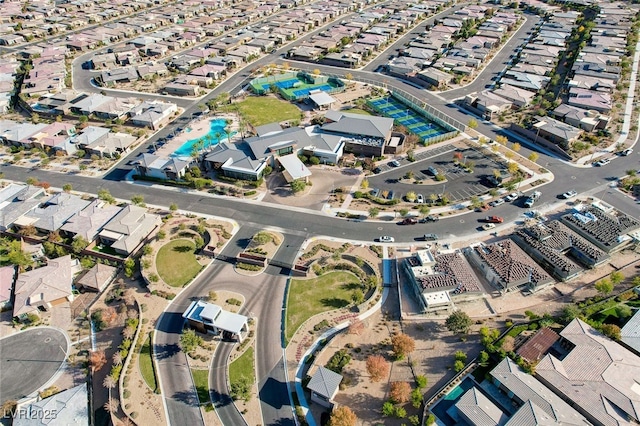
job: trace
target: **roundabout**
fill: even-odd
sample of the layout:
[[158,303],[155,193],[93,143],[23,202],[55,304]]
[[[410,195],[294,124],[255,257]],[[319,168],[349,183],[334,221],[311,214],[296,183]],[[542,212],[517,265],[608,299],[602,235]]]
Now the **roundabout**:
[[0,394],[4,400],[19,400],[26,397],[50,384],[62,367],[69,349],[69,342],[66,335],[58,329],[47,327],[37,327],[0,339]]

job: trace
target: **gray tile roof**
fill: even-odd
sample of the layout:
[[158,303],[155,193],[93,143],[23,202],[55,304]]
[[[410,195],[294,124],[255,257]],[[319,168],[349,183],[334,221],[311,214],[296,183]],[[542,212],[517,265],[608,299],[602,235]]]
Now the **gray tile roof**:
[[555,420],[567,425],[587,425],[589,424],[585,418],[534,377],[524,372],[510,358],[505,358],[490,372],[491,376],[514,394],[521,401],[530,401],[540,408],[549,416]]
[[343,133],[349,135],[354,135],[381,138],[386,138],[393,126],[393,118],[361,115],[359,114],[346,113],[339,111],[328,111],[324,116],[332,122],[323,125],[321,130],[333,132]]
[[331,399],[337,391],[342,380],[343,376],[328,369],[320,365],[317,370],[311,378],[307,386],[308,389],[313,391],[320,395],[324,396],[328,399]]
[[636,311],[636,313],[631,317],[621,330],[621,340],[636,351],[640,353],[640,311]]
[[117,268],[107,265],[99,263],[96,263],[93,267],[86,272],[82,277],[75,282],[85,288],[99,291],[114,278],[117,272]]
[[[35,426],[51,424],[57,424],[69,426],[81,426],[89,424],[89,416],[88,401],[87,384],[85,383],[63,391],[52,396],[20,407],[28,414],[23,416],[17,416],[13,421],[13,425],[18,426]],[[47,413],[55,413],[55,421],[47,421]]]
[[555,419],[531,401],[527,401],[509,420],[504,426],[562,426],[564,423]]
[[559,335],[575,345],[562,360],[550,354],[544,357],[536,367],[536,373],[544,382],[548,383],[573,404],[589,414],[597,423],[605,425],[621,425],[630,424],[628,418],[636,422],[640,421],[640,358],[627,349],[605,337],[597,331],[579,319],[574,319]]
[[72,216],[61,228],[61,230],[81,237],[90,242],[93,241],[104,225],[114,217],[121,209],[120,207],[106,203],[100,200],[95,200],[86,207]]
[[39,206],[24,215],[36,221],[32,223],[36,228],[49,232],[57,230],[71,217],[89,205],[90,201],[82,199],[82,198],[72,194],[63,192],[54,195],[40,206]]
[[13,225],[15,221],[27,212],[36,207],[41,201],[44,194],[43,188],[26,185],[20,185],[12,184],[0,190],[0,229],[5,230]]
[[113,248],[122,252],[131,253],[140,243],[145,238],[146,238],[161,221],[159,216],[154,214],[148,213],[145,208],[132,205],[128,205],[121,210],[115,217],[104,226],[102,232],[106,232],[111,235],[120,233],[120,237],[110,246]]
[[477,388],[474,387],[465,392],[455,405],[459,415],[464,418],[467,423],[476,426],[495,426],[502,425],[507,419],[507,415]]

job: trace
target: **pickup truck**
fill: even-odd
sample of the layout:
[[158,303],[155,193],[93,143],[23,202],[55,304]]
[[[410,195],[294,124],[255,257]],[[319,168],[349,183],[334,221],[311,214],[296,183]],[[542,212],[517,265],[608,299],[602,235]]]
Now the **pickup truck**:
[[528,208],[531,208],[540,197],[542,192],[538,191],[534,191],[525,201],[524,205]]

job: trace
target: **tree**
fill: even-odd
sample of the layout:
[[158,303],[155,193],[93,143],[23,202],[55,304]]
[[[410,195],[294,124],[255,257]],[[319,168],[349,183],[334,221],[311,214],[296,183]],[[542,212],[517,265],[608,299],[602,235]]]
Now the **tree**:
[[507,137],[502,135],[498,135],[497,137],[496,135],[495,141],[501,145],[506,146],[506,145],[508,142],[508,141]]
[[100,189],[97,194],[98,198],[110,204],[115,204],[116,201],[114,197],[110,194],[109,190],[105,189]]
[[407,402],[409,399],[411,391],[411,385],[407,382],[399,382],[391,382],[390,387],[389,395],[391,399],[394,403],[399,403],[399,404]]
[[117,382],[115,378],[111,375],[106,375],[103,381],[103,386],[108,389],[110,390],[114,388],[117,384]]
[[458,350],[455,354],[455,359],[457,360],[464,361],[462,362],[466,361],[467,357],[466,353],[463,352],[463,351]]
[[465,312],[461,311],[457,311],[453,313],[446,319],[445,324],[446,328],[453,333],[460,334],[467,334],[470,329],[472,324],[472,320]]
[[135,205],[139,206],[144,207],[144,198],[143,196],[138,194],[131,197],[131,202]]
[[190,329],[184,331],[180,337],[180,346],[185,353],[190,353],[194,350],[200,345],[202,344],[203,340],[201,336],[197,335],[195,331]]
[[293,193],[298,193],[303,191],[306,187],[306,183],[305,181],[300,179],[296,179],[291,182],[291,188]]
[[379,382],[388,376],[390,369],[390,363],[384,359],[381,355],[372,355],[367,358],[366,363],[367,372],[370,374],[372,382]]
[[567,305],[562,309],[562,313],[560,317],[560,319],[563,323],[567,324],[572,321],[576,318],[580,317],[582,313],[580,309],[576,305],[570,304],[572,305]]
[[528,158],[529,160],[535,163],[539,158],[539,155],[537,153],[533,152],[528,156]]
[[485,366],[488,364],[489,358],[489,354],[485,351],[481,351],[479,357],[479,362],[481,366]]
[[89,242],[80,235],[77,235],[73,240],[71,244],[71,245],[73,252],[77,254],[83,251],[89,244]]
[[610,274],[609,278],[613,284],[615,286],[619,284],[624,280],[624,276],[621,272],[617,271],[615,271]]
[[26,184],[34,186],[38,184],[38,179],[34,177],[28,177],[26,180]]
[[520,144],[516,142],[512,144],[511,149],[516,152],[519,152],[521,149],[521,144]]
[[[118,351],[114,353],[112,359],[114,364],[119,365],[121,365],[123,362],[123,357],[121,352],[119,351]],[[106,381],[106,378],[105,379]]]
[[124,272],[126,277],[131,278],[133,275],[135,266],[135,262],[132,258],[128,258],[124,263]]
[[420,213],[423,217],[428,215],[430,213],[430,209],[429,207],[425,205],[421,205],[419,208],[419,211]]
[[478,127],[478,123],[477,120],[476,120],[472,118],[472,119],[469,120],[467,124],[468,127],[473,130],[477,128]]
[[366,179],[363,179],[360,186],[361,186],[361,189],[365,190],[369,188],[369,180],[365,178]]
[[401,216],[402,217],[406,217],[408,215],[409,211],[408,209],[404,208],[398,211]]
[[607,323],[600,325],[600,331],[606,336],[614,340],[620,340],[621,336],[621,332],[620,327],[614,324],[605,324]]
[[362,290],[358,288],[354,290],[353,291],[351,295],[351,299],[354,304],[354,305],[358,305],[362,303],[364,300],[364,295]]
[[614,288],[614,285],[612,281],[606,278],[603,278],[595,283],[595,288],[601,295],[605,296],[612,292]]
[[396,333],[392,338],[392,345],[394,354],[397,359],[402,359],[405,355],[409,354],[415,350],[415,343],[414,339],[407,335],[403,333]]
[[513,162],[509,162],[507,168],[509,173],[513,175],[514,174],[519,170],[519,167],[517,163]]
[[380,212],[380,209],[376,207],[371,207],[370,209],[369,207],[368,213],[369,217],[373,219],[374,218],[378,216]]
[[124,338],[127,339],[131,340],[135,335],[136,329],[132,327],[125,327],[122,333]]
[[417,388],[412,391],[410,396],[413,408],[419,408],[423,400],[423,396],[421,391],[419,391],[421,390]]
[[[113,398],[109,398],[107,402],[106,401],[103,407],[106,411],[112,414],[117,412],[119,407],[119,403],[117,399]],[[110,377],[112,376],[108,376],[106,377]]]
[[363,322],[360,319],[356,318],[351,323],[348,329],[348,334],[352,334],[359,335],[363,332],[365,327]]
[[69,193],[71,192],[73,188],[71,184],[67,183],[63,185],[62,188],[64,192]]
[[463,370],[465,366],[464,362],[460,360],[456,360],[454,363],[454,370],[456,373],[461,371]]
[[353,411],[347,406],[341,405],[333,410],[329,419],[328,426],[355,426],[357,422],[357,417]]
[[99,350],[97,351],[91,351],[89,357],[89,364],[94,372],[101,369],[106,363],[106,358],[104,350]]

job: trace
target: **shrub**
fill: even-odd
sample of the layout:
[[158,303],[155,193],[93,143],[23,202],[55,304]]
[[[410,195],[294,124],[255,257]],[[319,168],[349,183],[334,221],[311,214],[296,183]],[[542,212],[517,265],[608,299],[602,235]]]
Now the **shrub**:
[[344,348],[335,353],[330,359],[325,366],[326,368],[335,372],[341,374],[344,367],[351,361],[351,357]]
[[407,382],[391,382],[389,394],[392,401],[396,403],[404,403],[408,401],[410,396],[411,390],[410,384]]
[[241,306],[242,304],[243,303],[239,300],[234,298],[229,298],[231,299],[227,299],[226,302],[227,303],[231,305],[237,306]]
[[415,350],[415,341],[409,336],[403,333],[397,333],[392,337],[392,341],[393,351],[397,359],[402,359],[405,355],[409,354]]
[[395,408],[392,402],[388,401],[387,401],[383,404],[382,411],[383,415],[386,416],[391,416],[394,414],[395,410]]
[[423,375],[418,375],[415,380],[416,380],[416,384],[418,388],[418,389],[422,389],[426,387],[427,385],[427,377]]
[[398,418],[405,418],[407,414],[406,411],[407,410],[403,407],[399,406],[395,408],[395,416]]

